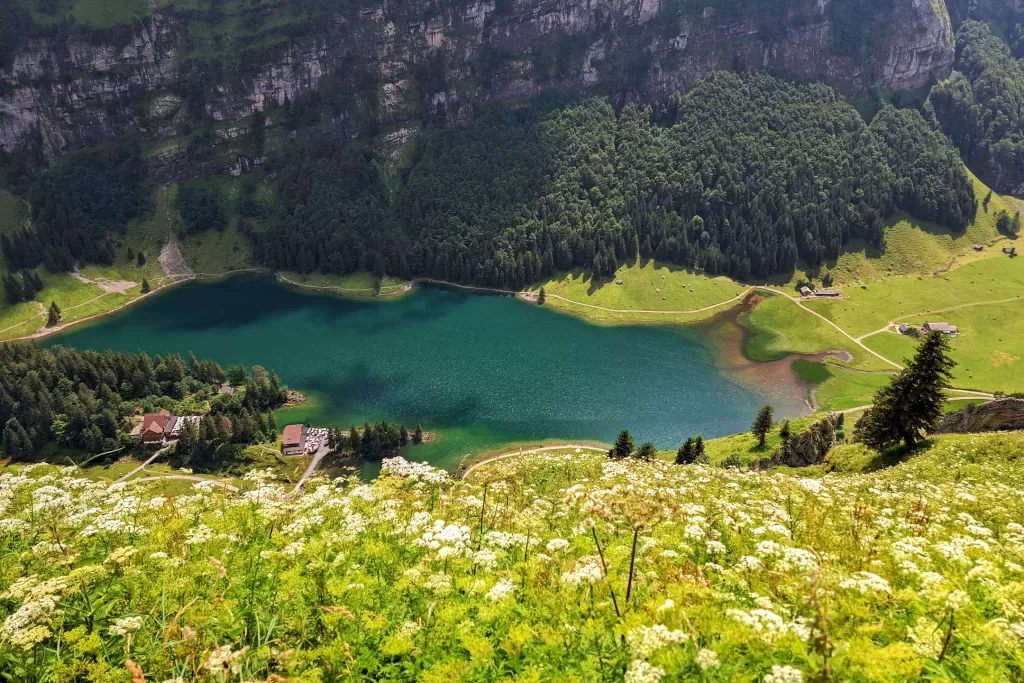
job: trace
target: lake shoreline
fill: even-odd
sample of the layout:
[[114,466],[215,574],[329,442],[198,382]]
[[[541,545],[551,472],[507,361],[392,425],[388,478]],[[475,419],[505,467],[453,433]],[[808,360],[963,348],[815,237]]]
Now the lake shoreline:
[[675,449],[690,434],[720,435],[744,428],[760,406],[770,401],[781,415],[802,414],[803,394],[774,395],[736,380],[715,363],[714,348],[701,328],[654,328],[638,325],[599,329],[571,316],[555,316],[505,300],[510,294],[489,297],[469,296],[467,290],[423,284],[420,294],[382,306],[336,297],[310,296],[267,277],[253,276],[201,287],[165,287],[159,301],[125,310],[125,314],[41,340],[43,346],[61,345],[93,350],[144,351],[152,356],[188,352],[225,364],[260,365],[277,371],[286,385],[302,390],[308,401],[274,413],[279,425],[308,421],[319,426],[386,420],[411,427],[420,421],[442,437],[413,456],[452,469],[463,456],[556,438],[559,443],[608,442],[625,427],[640,439]]
[[[351,294],[339,287],[317,286],[296,282],[279,273],[258,269],[247,269],[217,274],[193,274],[168,277],[170,281],[159,285],[146,294],[141,294],[108,311],[50,328],[43,328],[31,335],[5,340],[13,343],[38,341],[125,311],[138,303],[186,283],[210,284],[237,277],[269,278],[282,287],[307,295],[326,295],[361,302],[395,302],[413,294],[423,285],[478,295],[514,298],[521,303],[539,306],[536,292],[507,290],[454,283],[430,278],[417,278],[392,287],[403,287],[399,292],[369,296]],[[814,354],[790,353],[778,359],[763,361],[752,359],[745,351],[749,330],[744,329],[742,338],[735,349],[718,346],[718,360],[722,368],[730,374],[740,377],[747,374],[762,381],[746,382],[755,388],[769,378],[791,386],[799,385],[803,403],[810,414],[818,409],[812,386],[792,368],[797,360],[819,362],[834,356],[848,362],[841,351],[826,351]],[[552,310],[600,327],[612,327],[641,325],[694,327],[699,326],[713,326],[734,321],[762,300],[758,286],[752,286],[736,297],[702,309],[706,311],[728,305],[730,307],[712,311],[708,317],[691,321],[608,320],[555,306],[547,307]],[[785,376],[772,370],[785,369]],[[735,363],[737,356],[742,359],[742,363]],[[767,288],[773,294],[779,293]]]
[[[387,302],[399,300],[415,293],[420,286],[424,285],[488,296],[501,296],[514,298],[524,303],[538,305],[536,292],[524,289],[519,291],[463,284],[429,278],[414,278],[399,285],[392,285],[384,289],[402,287],[400,291],[366,294],[370,289],[348,289],[338,286],[323,286],[293,281],[280,272],[257,268],[216,273],[197,273],[167,276],[170,281],[153,287],[149,293],[137,295],[114,308],[50,328],[45,326],[31,334],[0,340],[0,342],[21,342],[42,339],[88,322],[93,322],[120,312],[156,294],[188,282],[213,283],[231,278],[250,276],[271,278],[280,285],[306,294],[335,296],[349,300],[369,302]],[[634,311],[606,309],[552,295],[548,298],[559,299],[571,306],[581,306],[618,313],[645,313],[655,315],[687,315],[697,313],[708,313],[707,317],[688,320],[615,319],[573,310],[556,305],[543,305],[548,309],[603,327],[630,325],[680,326],[699,325],[722,313],[743,305],[743,299],[761,288],[777,293],[769,288],[754,285],[733,298],[693,311]],[[41,312],[16,326],[24,325],[45,314]],[[114,292],[104,292],[98,298]],[[729,308],[719,309],[731,304]]]

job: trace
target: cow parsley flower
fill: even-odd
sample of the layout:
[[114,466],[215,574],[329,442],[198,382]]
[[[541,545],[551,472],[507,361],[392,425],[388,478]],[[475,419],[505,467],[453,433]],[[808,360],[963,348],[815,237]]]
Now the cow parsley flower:
[[485,595],[486,599],[492,602],[499,602],[508,598],[515,592],[515,585],[510,581],[506,579],[502,579],[495,584]]
[[624,683],[658,683],[665,675],[665,670],[659,667],[656,667],[642,660],[636,660],[631,662],[625,674]]
[[710,669],[717,669],[721,663],[718,655],[715,651],[708,649],[700,649],[697,654],[695,660],[697,664],[702,671],[706,671]]
[[652,626],[639,626],[626,633],[626,640],[635,657],[646,659],[658,650],[671,644],[686,642],[689,638],[688,634],[679,630],[671,630],[661,624],[656,624]]
[[764,683],[803,683],[803,675],[801,671],[790,666],[785,666],[773,665],[771,673],[767,674],[764,678]]
[[110,634],[116,636],[124,637],[136,631],[141,628],[144,622],[144,618],[140,616],[128,616],[115,621],[108,629]]

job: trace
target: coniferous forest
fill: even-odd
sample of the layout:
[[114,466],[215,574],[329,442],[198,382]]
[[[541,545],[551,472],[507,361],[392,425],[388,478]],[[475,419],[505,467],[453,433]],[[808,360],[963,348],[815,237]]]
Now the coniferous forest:
[[[277,203],[267,208],[244,197],[237,200],[242,229],[252,240],[257,261],[272,269],[343,274],[360,270],[403,277],[418,276],[516,289],[561,269],[586,268],[603,278],[639,256],[742,279],[792,271],[799,259],[812,267],[838,255],[842,246],[855,237],[883,249],[885,219],[900,211],[961,231],[975,214],[976,198],[955,146],[917,110],[883,107],[869,124],[829,86],[796,84],[767,76],[718,72],[654,107],[630,103],[617,110],[607,98],[550,92],[520,106],[481,106],[467,121],[418,135],[400,160],[390,162],[360,143],[331,141],[307,143],[269,161],[262,172],[277,182]],[[19,192],[30,199],[32,226],[0,236],[0,245],[11,272],[43,265],[53,272],[69,271],[76,262],[113,263],[112,231],[153,209],[138,146],[127,141],[69,154],[47,171],[23,179]],[[197,181],[181,185],[176,203],[186,234],[227,225],[221,199],[213,189]],[[925,113],[932,118],[946,116],[937,94]]]
[[795,85],[766,76],[717,73],[654,110],[628,103],[618,114],[606,99],[544,97],[522,108],[490,107],[466,124],[422,136],[396,187],[371,153],[354,147],[323,146],[313,153],[292,156],[279,163],[281,210],[267,231],[251,231],[259,261],[271,268],[342,274],[357,270],[518,288],[558,269],[587,268],[604,277],[638,255],[739,278],[757,278],[791,270],[800,258],[813,266],[838,255],[841,245],[856,237],[882,248],[884,220],[898,210],[962,230],[977,209],[972,187],[952,144],[916,111],[883,108],[869,125],[827,85]]
[[[998,191],[1018,193],[1024,191],[1024,69],[1005,41],[994,34],[987,23],[971,20],[963,23],[957,31],[957,62],[950,78],[932,87],[924,112],[957,146],[966,164],[985,182]],[[1024,54],[1023,44],[1019,37],[1015,48]],[[1016,31],[1018,35],[1024,34],[1024,29],[1019,25]]]
[[286,393],[276,375],[257,366],[242,378],[246,388],[240,394],[222,395],[217,392],[226,375],[217,362],[189,357],[187,362],[177,354],[151,357],[144,353],[130,354],[114,352],[77,351],[63,347],[44,349],[34,345],[0,344],[0,424],[3,455],[16,458],[30,458],[51,441],[63,447],[99,453],[127,443],[128,419],[138,407],[148,410],[170,409],[182,414],[206,413],[195,432],[183,436],[184,447],[179,454],[187,464],[202,466],[215,456],[217,448],[225,444],[246,444],[274,438],[277,429],[270,411],[285,402]]

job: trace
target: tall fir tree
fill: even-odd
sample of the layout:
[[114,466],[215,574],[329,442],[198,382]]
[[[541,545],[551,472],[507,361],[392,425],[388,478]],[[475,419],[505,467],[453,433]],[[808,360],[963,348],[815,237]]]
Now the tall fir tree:
[[751,431],[754,436],[758,438],[758,443],[759,447],[764,447],[766,442],[766,437],[773,425],[773,408],[769,405],[765,405],[760,410],[752,426]]
[[54,327],[59,321],[61,316],[61,312],[55,301],[52,301],[48,311],[47,327]]
[[634,452],[634,442],[632,436],[628,430],[622,430],[616,440],[614,445],[607,455],[614,459],[620,459],[628,457]]
[[875,394],[874,403],[856,424],[854,434],[856,439],[876,449],[888,448],[902,441],[908,449],[915,447],[922,433],[933,430],[942,418],[946,391],[951,385],[951,371],[955,364],[948,356],[949,342],[947,336],[939,332],[932,332],[923,338],[914,357],[907,366]]

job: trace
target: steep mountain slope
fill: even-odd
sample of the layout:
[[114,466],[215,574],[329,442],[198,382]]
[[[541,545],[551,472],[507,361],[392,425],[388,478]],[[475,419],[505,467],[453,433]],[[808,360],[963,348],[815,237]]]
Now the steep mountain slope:
[[[869,87],[914,88],[948,72],[954,56],[950,20],[943,0],[773,0],[767,3],[750,0],[617,0],[609,5],[588,0],[463,0],[447,4],[410,0],[392,3],[328,5],[311,0],[296,2],[217,3],[174,0],[134,8],[66,0],[2,0],[0,9],[4,34],[0,54],[0,149],[7,151],[35,148],[51,160],[69,150],[129,132],[154,140],[190,133],[201,121],[233,122],[318,92],[303,124],[322,124],[347,136],[396,125],[415,117],[464,117],[474,102],[518,99],[551,87],[594,86],[622,95],[662,96],[687,87],[714,69],[756,69],[826,79],[853,91]],[[240,168],[260,160],[258,149],[237,162]]]

